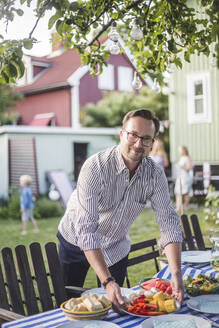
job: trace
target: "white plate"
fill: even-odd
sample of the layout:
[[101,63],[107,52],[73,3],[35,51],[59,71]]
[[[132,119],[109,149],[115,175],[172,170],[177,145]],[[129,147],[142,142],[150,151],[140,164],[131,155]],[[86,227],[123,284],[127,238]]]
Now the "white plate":
[[[136,316],[134,317],[148,318],[152,316],[138,314],[133,313],[126,311],[128,310],[122,309],[122,312],[127,315]],[[174,301],[176,302],[177,311],[175,311],[175,313],[179,311],[177,310],[179,310],[181,306],[179,302],[178,301]],[[169,316],[169,314],[167,313],[163,315],[162,316],[167,316],[165,315]],[[156,316],[154,315],[153,317],[155,318],[160,317],[160,316]]]
[[[92,294],[94,293],[99,296],[103,295],[106,296],[107,296],[106,291],[103,287],[99,287],[101,288],[96,288],[90,289],[82,293],[82,295],[88,294]],[[132,289],[120,287],[122,288],[120,288],[122,296],[127,296],[135,291]]]
[[91,320],[93,321],[88,320],[85,320],[81,321],[71,321],[73,322],[63,324],[59,326],[56,327],[59,328],[104,328],[116,328],[120,327],[116,324],[110,322],[98,320]]
[[191,297],[187,302],[187,306],[192,309],[199,312],[211,314],[219,314],[219,295],[213,295],[208,294],[210,295],[202,295],[194,297]]
[[182,262],[198,264],[207,263],[209,263],[211,258],[211,250],[207,250],[209,251],[186,251],[182,252],[181,256],[181,260]]
[[159,316],[147,319],[142,322],[141,327],[144,328],[153,328],[153,319],[157,319],[155,320],[161,319],[162,321],[166,320],[167,321],[172,321],[190,319],[194,319],[194,320],[196,324],[197,328],[211,328],[211,323],[210,323],[206,320],[200,317],[192,316],[194,315],[180,314],[170,314],[166,316]]

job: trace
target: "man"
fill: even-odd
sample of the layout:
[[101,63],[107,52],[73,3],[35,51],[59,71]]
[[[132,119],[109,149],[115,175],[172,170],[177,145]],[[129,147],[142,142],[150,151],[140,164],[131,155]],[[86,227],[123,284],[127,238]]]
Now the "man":
[[182,303],[183,297],[183,285],[180,267],[180,262],[182,235],[178,216],[172,207],[169,195],[167,181],[163,170],[148,157],[154,141],[154,137],[159,133],[159,122],[152,112],[146,109],[141,109],[128,112],[123,120],[123,125],[120,134],[120,141],[119,145],[98,153],[87,159],[81,170],[77,185],[77,190],[73,192],[65,214],[60,223],[58,235],[59,241],[59,254],[64,273],[64,278],[67,285],[83,286],[86,275],[90,265],[96,273],[101,283],[105,288],[109,299],[117,307],[124,303],[120,290],[125,277],[128,255],[130,248],[129,227],[144,208],[148,199],[150,200],[152,208],[155,212],[157,221],[161,232],[160,246],[165,250],[172,276],[171,281],[175,297]]

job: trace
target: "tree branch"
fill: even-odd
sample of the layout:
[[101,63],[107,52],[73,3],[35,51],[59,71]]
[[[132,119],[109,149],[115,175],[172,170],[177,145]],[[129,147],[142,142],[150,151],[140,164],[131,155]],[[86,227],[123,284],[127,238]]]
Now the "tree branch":
[[[88,45],[90,46],[91,45],[103,34],[114,21],[114,19],[111,19],[108,23],[104,25],[101,31],[90,41]],[[135,2],[128,6],[123,10],[121,12],[124,14],[129,10],[133,8],[139,4],[140,3],[144,2],[144,0],[136,0]]]
[[39,22],[39,21],[44,13],[48,4],[50,3],[50,0],[47,0],[43,6],[40,10],[39,16],[38,17],[30,33],[29,34],[28,38],[30,39],[32,38],[32,34],[33,34]]
[[110,0],[104,9],[96,18],[95,20],[94,18],[94,20],[90,22],[91,23],[87,25],[90,26],[98,20],[103,14],[107,12],[108,9],[110,4],[111,4],[111,0]]

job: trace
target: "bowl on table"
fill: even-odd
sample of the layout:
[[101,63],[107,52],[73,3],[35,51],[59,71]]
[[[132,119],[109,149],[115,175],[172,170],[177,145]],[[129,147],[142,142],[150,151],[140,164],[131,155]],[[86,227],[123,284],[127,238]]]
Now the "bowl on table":
[[[93,297],[89,295],[85,295],[80,298],[75,299],[71,299],[62,303],[61,306],[60,306],[64,313],[68,319],[77,320],[95,320],[104,319],[107,315],[109,310],[112,306],[108,299],[107,299],[103,296],[99,297],[96,295],[92,294],[95,298],[97,303],[95,304],[98,305],[103,308],[94,307],[94,309],[87,307],[86,301],[90,302],[90,297]],[[78,308],[78,305],[80,305],[81,309]],[[104,298],[104,302],[103,304],[103,300]]]

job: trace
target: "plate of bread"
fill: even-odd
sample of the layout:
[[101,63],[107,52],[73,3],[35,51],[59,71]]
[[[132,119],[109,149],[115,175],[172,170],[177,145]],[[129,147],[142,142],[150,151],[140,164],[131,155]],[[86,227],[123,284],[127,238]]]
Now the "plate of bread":
[[90,319],[88,320],[95,319],[101,319],[105,318],[108,312],[112,305],[110,301],[103,295],[99,296],[96,294],[87,294],[83,295],[79,298],[72,298],[65,302],[61,304],[61,308],[65,314],[69,319],[74,319],[83,320]]

